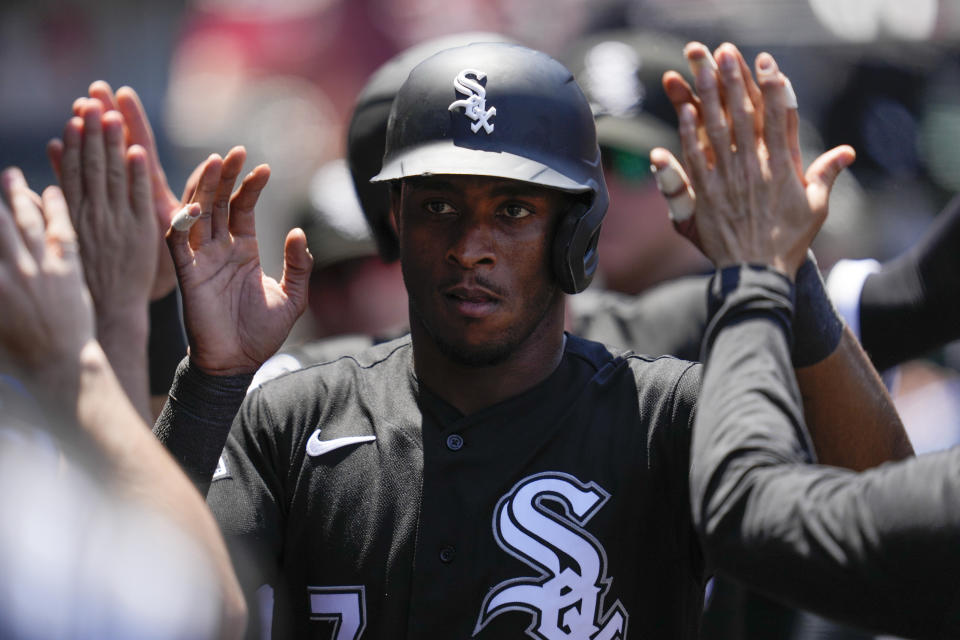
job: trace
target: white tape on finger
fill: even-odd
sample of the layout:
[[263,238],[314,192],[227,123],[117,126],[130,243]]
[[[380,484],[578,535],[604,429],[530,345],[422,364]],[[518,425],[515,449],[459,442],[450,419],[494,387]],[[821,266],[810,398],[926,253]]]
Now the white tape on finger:
[[694,213],[695,202],[688,188],[683,170],[675,158],[671,157],[668,166],[661,168],[651,165],[658,188],[667,201],[671,220],[675,222],[683,222],[689,219]]
[[190,207],[185,207],[174,216],[171,225],[176,231],[186,231],[191,228],[198,218],[190,215]]
[[798,102],[796,94],[789,79],[785,77],[784,80],[785,83],[783,88],[785,104],[788,109],[798,109]]

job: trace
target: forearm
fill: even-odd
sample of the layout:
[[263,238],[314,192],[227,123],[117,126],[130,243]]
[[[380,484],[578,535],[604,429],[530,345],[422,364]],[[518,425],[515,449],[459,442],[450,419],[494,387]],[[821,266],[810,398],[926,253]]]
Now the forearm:
[[126,313],[119,311],[108,316],[97,314],[97,338],[123,390],[142,419],[148,424],[152,421],[148,375],[148,358],[147,349],[149,325],[145,304],[140,308]]
[[854,335],[847,329],[837,347],[831,355],[817,364],[795,370],[802,396],[806,422],[817,453],[819,462],[858,471],[873,467],[887,461],[904,459],[913,455],[913,450],[897,411],[882,381]]
[[794,331],[793,360],[798,384],[802,395],[805,418],[819,461],[823,463],[856,470],[866,469],[886,461],[901,459],[913,454],[909,440],[894,406],[882,382],[854,336],[845,326],[827,296],[824,284],[815,263],[809,260],[797,275],[797,304]]
[[118,490],[165,516],[189,534],[201,547],[210,560],[220,585],[223,604],[222,637],[241,636],[246,623],[246,606],[224,542],[212,515],[201,497],[171,457],[150,433],[146,425],[126,398],[103,352],[96,342],[91,342],[82,350],[77,399],[75,406],[77,424],[112,467],[114,481]]
[[231,376],[211,376],[201,371],[186,357],[177,369],[168,399],[153,429],[154,433],[179,463],[201,494],[206,495],[213,474],[230,430],[231,425],[244,398],[254,374]]
[[909,250],[895,259],[885,262],[879,270],[866,278],[859,299],[861,338],[865,349],[880,371],[923,354],[960,337],[960,298],[957,294],[957,280],[960,275],[960,196],[953,199],[938,215],[920,240]]

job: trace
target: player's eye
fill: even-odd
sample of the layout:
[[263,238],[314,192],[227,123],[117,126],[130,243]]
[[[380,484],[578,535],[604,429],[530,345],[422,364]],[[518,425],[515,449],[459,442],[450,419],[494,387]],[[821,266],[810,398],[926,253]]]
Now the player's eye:
[[504,215],[510,218],[515,219],[525,218],[533,213],[530,209],[518,204],[508,204],[503,209]]
[[447,215],[455,213],[453,206],[446,202],[441,200],[432,200],[424,203],[424,207],[429,213],[437,215]]

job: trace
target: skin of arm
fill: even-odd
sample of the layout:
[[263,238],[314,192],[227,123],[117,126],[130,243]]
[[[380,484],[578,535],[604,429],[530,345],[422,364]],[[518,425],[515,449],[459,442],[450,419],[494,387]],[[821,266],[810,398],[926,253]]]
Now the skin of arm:
[[[704,165],[718,166],[731,152],[717,150],[712,143],[730,129],[723,123],[729,122],[737,129],[733,111],[737,112],[741,122],[740,130],[753,131],[756,140],[763,130],[762,154],[781,159],[784,171],[790,167],[797,181],[789,189],[778,192],[778,198],[804,195],[810,203],[826,212],[829,189],[821,184],[823,165],[830,167],[832,162],[852,162],[854,152],[848,147],[839,147],[823,155],[803,173],[800,157],[796,109],[788,105],[784,89],[786,77],[777,69],[768,76],[775,82],[777,95],[758,86],[741,54],[730,44],[721,45],[733,59],[723,68],[702,44],[690,43],[685,52],[695,79],[696,95],[679,73],[667,71],[663,80],[665,91],[681,117],[684,110],[693,109],[689,146],[702,145]],[[837,345],[828,356],[816,363],[796,370],[809,428],[819,460],[824,463],[859,470],[911,456],[913,452],[900,419],[882,382],[854,336],[845,328]],[[672,207],[685,206],[678,200],[692,200],[693,217],[684,221],[674,220],[677,229],[707,253],[706,245],[728,237],[713,229],[701,229],[697,221],[699,212],[714,205],[712,196],[696,190],[681,165],[664,150],[651,153],[653,165],[663,171],[677,172],[681,187],[665,194]],[[774,143],[764,127],[769,101],[774,98],[784,105],[785,114],[777,124],[777,157],[773,155]],[[721,100],[720,86],[738,86],[736,105],[728,94]],[[739,143],[756,145],[749,135]],[[744,183],[734,187],[743,191]]]
[[[109,464],[109,475],[117,490],[175,522],[205,550],[221,586],[221,637],[241,637],[246,626],[246,606],[221,535],[205,503],[168,453],[155,439],[123,391],[103,351],[94,337],[94,317],[89,292],[84,286],[77,239],[68,214],[65,198],[56,186],[44,191],[40,208],[29,195],[29,190],[19,169],[9,169],[0,178],[6,205],[0,202],[0,292],[5,310],[0,327],[0,343],[5,353],[56,416],[68,424],[74,424]],[[138,155],[132,163],[143,162]]]

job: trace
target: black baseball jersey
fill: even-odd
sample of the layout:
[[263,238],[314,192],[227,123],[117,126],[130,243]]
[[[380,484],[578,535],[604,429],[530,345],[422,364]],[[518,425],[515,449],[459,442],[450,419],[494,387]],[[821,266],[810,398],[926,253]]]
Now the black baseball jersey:
[[703,591],[703,562],[689,516],[687,472],[690,430],[701,366],[677,359],[618,355],[599,344],[568,336],[562,363],[549,378],[525,393],[465,417],[419,383],[414,373],[410,337],[377,346],[360,354],[296,371],[266,383],[248,395],[231,431],[207,499],[227,537],[253,561],[237,570],[249,589],[268,582],[274,590],[273,632],[276,637],[357,638],[696,638]]

